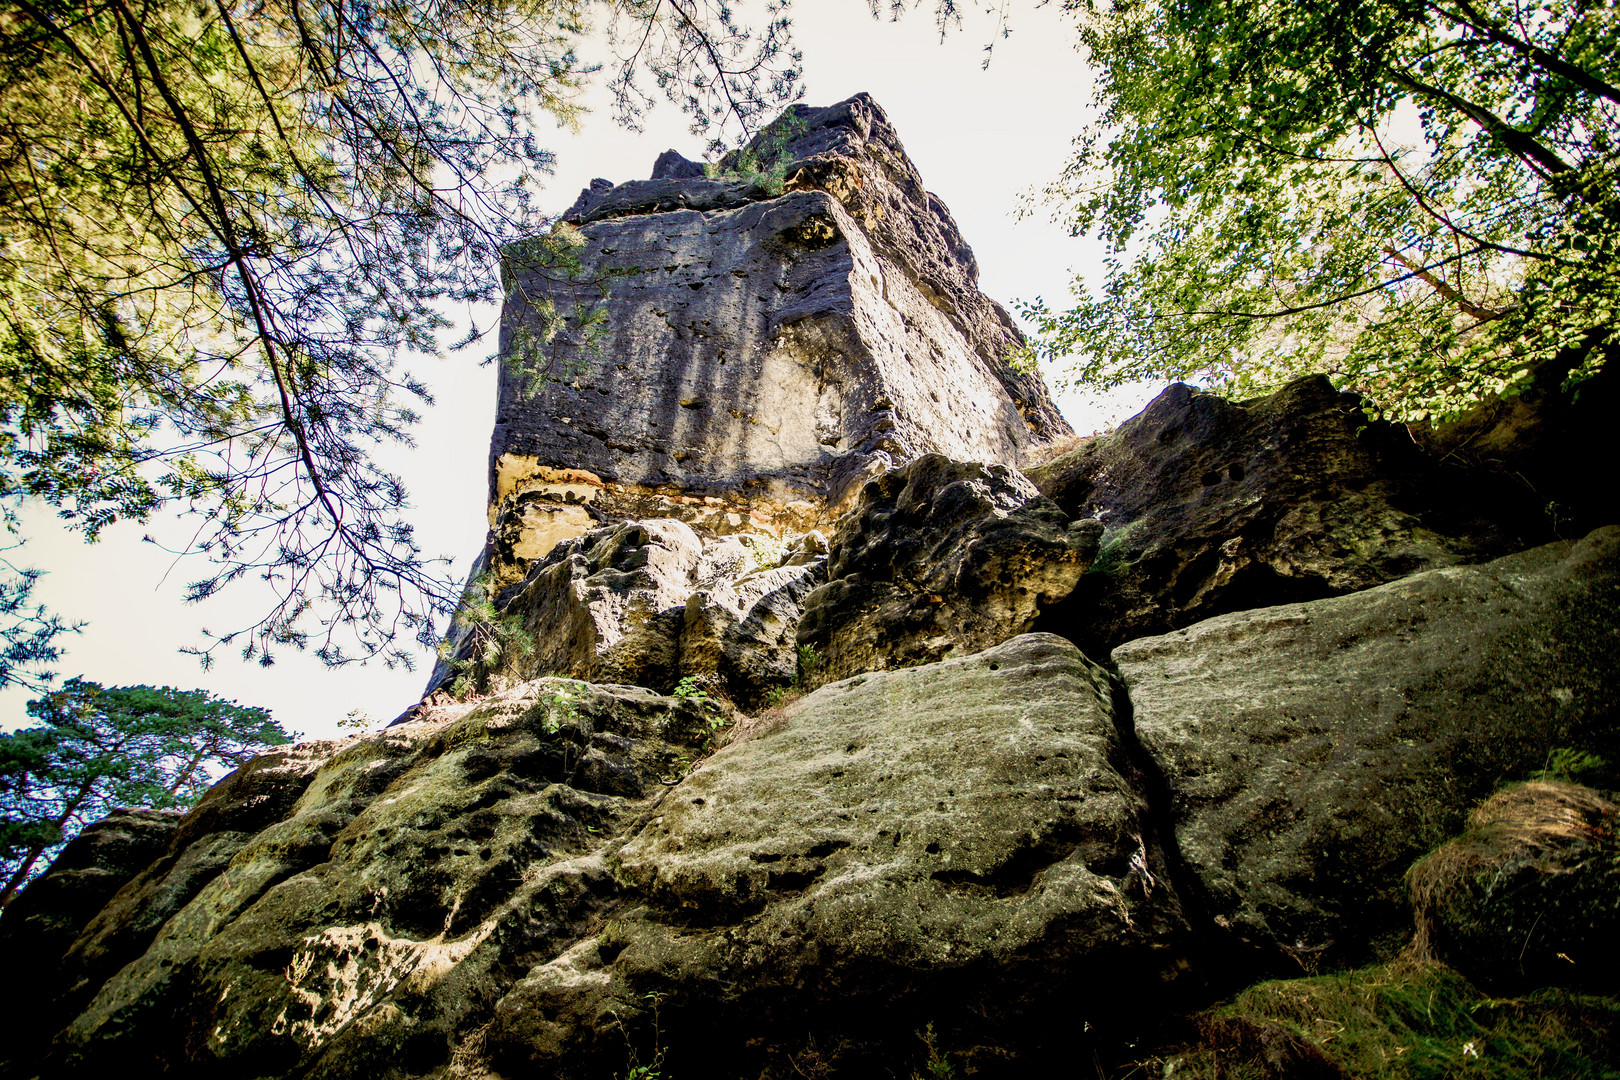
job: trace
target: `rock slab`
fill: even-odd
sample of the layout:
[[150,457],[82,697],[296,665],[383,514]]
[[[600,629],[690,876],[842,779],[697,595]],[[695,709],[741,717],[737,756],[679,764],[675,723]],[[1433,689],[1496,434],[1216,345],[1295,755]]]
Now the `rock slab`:
[[1402,879],[1414,859],[1460,831],[1466,812],[1504,781],[1528,778],[1557,746],[1583,747],[1607,757],[1614,753],[1620,697],[1613,664],[1620,651],[1620,529],[1610,528],[1480,565],[1430,571],[1349,596],[1222,616],[1165,636],[1140,639],[1114,650],[1112,658],[1130,694],[1137,737],[1164,773],[1180,852],[1203,885],[1217,920],[1248,940],[1325,962],[1360,962],[1377,946],[1397,945],[1412,932]]
[[1075,518],[1099,518],[1105,529],[1097,559],[1066,605],[1038,628],[1065,634],[1097,657],[1135,637],[1167,632],[1219,614],[1355,592],[1434,567],[1481,561],[1556,538],[1541,517],[1522,513],[1522,501],[1493,474],[1444,463],[1420,449],[1403,425],[1369,421],[1359,396],[1336,391],[1326,377],[1313,375],[1264,398],[1237,403],[1178,383],[1109,435],[1096,438],[1031,472],[1039,489]]
[[819,1013],[882,1015],[918,995],[1006,1018],[1039,1007],[1058,992],[1068,1016],[1100,1015],[1163,975],[1164,950],[1186,930],[1115,727],[1109,676],[1064,640],[1027,634],[990,650],[918,668],[860,676],[825,686],[789,708],[778,729],[718,752],[668,797],[614,858],[620,875],[636,889],[638,904],[621,910],[600,935],[531,970],[501,1002],[491,1039],[504,1072],[584,1077],[654,1023],[654,1001],[689,1053],[736,1054],[738,1027],[759,1031],[788,1020],[802,1027]]

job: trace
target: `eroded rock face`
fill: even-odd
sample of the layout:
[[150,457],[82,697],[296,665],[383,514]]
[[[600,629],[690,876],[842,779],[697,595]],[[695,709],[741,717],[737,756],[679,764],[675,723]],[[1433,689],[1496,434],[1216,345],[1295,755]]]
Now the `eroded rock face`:
[[263,757],[213,790],[182,822],[169,850],[103,909],[56,967],[41,972],[34,991],[51,1002],[51,1025],[7,1041],[10,1073],[72,1077],[100,1071],[205,1075],[212,1077],[426,1075],[446,1068],[454,1048],[472,1038],[510,977],[502,973],[548,958],[575,942],[620,893],[602,845],[631,826],[648,796],[663,793],[710,737],[713,708],[635,688],[540,680],[469,706],[450,706],[376,736],[335,743],[308,743]]
[[687,598],[696,584],[703,561],[703,543],[687,524],[670,518],[611,524],[565,542],[533,566],[522,582],[497,600],[504,615],[517,615],[536,646],[530,655],[513,655],[500,669],[513,682],[548,674],[663,688],[674,683],[679,637]]
[[[790,545],[755,533],[703,539],[677,518],[614,523],[564,541],[533,566],[523,580],[494,597],[503,618],[516,619],[527,639],[522,647],[508,646],[495,664],[476,669],[485,685],[499,688],[547,675],[640,685],[666,691],[689,675],[699,687],[752,709],[773,689],[796,679],[795,634],[806,595],[825,579],[826,541],[811,531]],[[451,640],[451,656],[463,663],[478,653],[478,640],[463,626]],[[440,660],[427,691],[454,686],[457,665]]]
[[1065,598],[1075,586],[1095,555],[1101,527],[1096,521],[1073,521],[1018,472],[1001,466],[954,462],[931,455],[868,482],[832,540],[827,583],[807,598],[798,640],[818,657],[817,679],[830,681],[862,672],[924,663],[997,644],[1030,629],[1041,609]]
[[692,677],[704,686],[714,686],[742,708],[759,709],[772,689],[790,685],[799,677],[796,634],[807,598],[826,578],[826,543],[819,533],[810,532],[778,566],[757,569],[693,593],[688,599],[679,644],[679,664],[682,677]]
[[1064,607],[1039,628],[1065,634],[1097,656],[1134,637],[1157,634],[1223,613],[1354,592],[1431,568],[1486,559],[1554,538],[1543,515],[1523,512],[1522,500],[1490,474],[1447,465],[1420,450],[1403,426],[1367,420],[1359,397],[1335,391],[1326,378],[1314,375],[1265,398],[1237,403],[1178,383],[1117,429],[1031,472],[1040,490],[1075,517],[1097,517],[1106,527],[1097,560]]
[[737,1031],[788,1019],[808,1031],[820,1009],[888,1018],[908,1014],[907,996],[923,993],[938,1010],[981,1009],[987,1018],[1015,1016],[1058,992],[1069,1016],[1096,1015],[1162,975],[1160,949],[1182,937],[1186,926],[1156,848],[1115,727],[1108,675],[1061,638],[1028,634],[991,650],[919,668],[868,675],[829,685],[791,706],[779,729],[720,751],[672,793],[615,857],[637,897],[598,935],[530,971],[500,1003],[490,1038],[503,1074],[597,1076],[651,1029],[655,1003],[681,1051],[728,1072],[743,1045]]
[[[977,264],[946,209],[926,190],[880,107],[861,94],[827,109],[789,109],[785,190],[774,195],[745,179],[707,179],[665,154],[651,180],[590,188],[565,217],[579,228],[583,273],[574,282],[533,264],[523,243],[507,249],[509,285],[502,331],[502,382],[491,451],[492,566],[504,586],[559,540],[601,521],[637,517],[678,517],[710,532],[805,530],[830,520],[869,474],[928,453],[1018,466],[1034,448],[1069,432],[1038,379],[1009,369],[1005,358],[1023,339],[1005,310],[977,290]],[[601,340],[551,334],[538,313],[546,303],[568,312],[580,304],[605,316]]]
[[1482,565],[1434,570],[1353,595],[1222,616],[1166,636],[1135,640],[1112,653],[1134,709],[1134,731],[1168,783],[1180,852],[1206,888],[1214,914],[1243,938],[1330,964],[1362,961],[1372,950],[1397,945],[1412,933],[1402,878],[1414,859],[1460,831],[1466,812],[1504,781],[1529,777],[1557,746],[1577,746],[1612,755],[1620,697],[1613,664],[1620,628],[1620,529],[1606,528],[1578,541],[1548,545]]

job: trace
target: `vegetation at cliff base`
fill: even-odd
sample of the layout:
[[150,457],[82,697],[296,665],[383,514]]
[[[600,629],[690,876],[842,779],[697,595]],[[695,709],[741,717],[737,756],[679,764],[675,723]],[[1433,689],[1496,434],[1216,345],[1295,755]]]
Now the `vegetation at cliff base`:
[[1620,346],[1620,26],[1611,7],[1572,0],[1528,4],[1513,0],[1065,0],[1078,28],[1082,55],[1096,68],[1098,118],[1081,133],[1064,174],[1043,193],[1072,233],[1098,235],[1111,249],[1103,280],[1076,282],[1076,304],[1063,310],[1038,299],[1023,308],[1038,324],[1040,356],[1065,364],[1077,384],[1103,389],[1138,379],[1197,380],[1242,397],[1270,391],[1294,376],[1322,370],[1401,417],[1451,414],[1492,393],[1512,389],[1535,365],[1558,361],[1576,383],[1596,372]]
[[238,767],[266,747],[289,743],[297,736],[278,725],[266,710],[217,699],[205,691],[139,686],[106,688],[82,679],[72,679],[57,691],[30,702],[29,711],[37,725],[0,735],[0,908],[33,876],[42,871],[63,845],[87,825],[118,807],[176,808],[194,803],[218,778],[221,770]]
[[1382,1080],[1449,1080],[1458,1076],[1510,1080],[1549,1077],[1590,1080],[1619,1076],[1620,1006],[1611,998],[1582,996],[1556,989],[1540,990],[1520,998],[1500,999],[1487,996],[1454,971],[1440,964],[1402,960],[1329,976],[1264,982],[1243,991],[1231,1002],[1197,1017],[1198,1046],[1139,1064],[1133,1075],[1244,1080],[1275,1076],[1343,1076]]

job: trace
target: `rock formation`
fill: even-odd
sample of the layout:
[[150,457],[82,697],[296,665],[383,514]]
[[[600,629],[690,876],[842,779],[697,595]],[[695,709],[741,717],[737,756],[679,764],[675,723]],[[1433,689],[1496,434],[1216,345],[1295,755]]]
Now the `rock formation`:
[[[974,284],[973,257],[868,97],[825,109],[795,109],[754,147],[775,169],[748,176],[663,155],[650,181],[592,184],[545,243],[510,249],[501,405],[491,456],[491,538],[473,587],[489,604],[460,627],[424,701],[380,733],[279,748],[228,776],[185,815],[123,811],[88,829],[0,918],[0,950],[30,977],[10,980],[0,1076],[51,1080],[116,1071],[214,1078],[597,1078],[1141,1075],[1372,1078],[1389,1062],[1459,1076],[1500,1045],[1550,1076],[1613,1071],[1616,769],[1620,759],[1620,525],[1602,497],[1581,502],[1579,536],[1506,469],[1439,446],[1463,428],[1420,433],[1379,422],[1321,377],[1245,403],[1175,385],[1118,430],[1037,465],[1061,424],[1039,384],[1006,364],[1018,332]],[[1533,461],[1594,439],[1565,408]],[[1534,429],[1536,408],[1519,403],[1513,430]]]
[[[927,192],[882,110],[863,94],[826,109],[791,108],[764,136],[783,181],[779,193],[765,180],[677,167],[666,154],[651,180],[593,185],[564,217],[577,230],[579,267],[566,276],[523,244],[508,250],[508,299],[502,329],[500,398],[491,449],[491,565],[503,585],[556,543],[607,520],[673,516],[715,533],[806,528],[830,522],[866,476],[925,453],[1017,466],[1028,463],[1030,451],[1069,431],[1037,378],[1019,374],[1007,362],[1023,338],[1004,309],[977,290],[977,266],[945,206]],[[604,318],[599,334],[584,325]]]

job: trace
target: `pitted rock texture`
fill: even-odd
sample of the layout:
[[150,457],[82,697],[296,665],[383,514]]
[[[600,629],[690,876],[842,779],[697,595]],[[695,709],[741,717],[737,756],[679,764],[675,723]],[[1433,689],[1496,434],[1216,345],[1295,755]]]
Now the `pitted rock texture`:
[[992,646],[1031,629],[1042,609],[1066,598],[1095,557],[1101,526],[1093,520],[1073,521],[1018,472],[1001,466],[954,462],[938,455],[929,455],[866,483],[852,512],[842,520],[831,544],[828,583],[808,596],[798,633],[798,644],[814,651],[816,681],[830,681],[862,672],[913,665]]
[[497,598],[503,615],[518,617],[535,644],[532,654],[513,653],[499,668],[508,681],[525,681],[545,673],[668,689],[675,679],[679,637],[687,599],[696,584],[703,561],[703,543],[688,525],[672,518],[610,524],[563,543],[532,567],[523,580]]
[[1186,926],[1162,864],[1115,725],[1108,674],[1058,637],[1028,634],[988,651],[920,668],[868,675],[826,686],[791,706],[778,729],[720,751],[670,794],[614,860],[638,896],[594,937],[530,971],[501,1002],[490,1040],[503,1075],[595,1076],[623,1059],[625,1042],[649,1036],[658,1009],[673,1072],[686,1067],[715,1075],[755,1075],[735,1055],[778,1022],[813,1031],[818,1013],[857,1014],[889,1028],[919,994],[940,1014],[977,1008],[988,1023],[1060,1001],[1069,1016],[1098,1015],[1162,978]]
[[[486,687],[501,688],[546,675],[642,685],[667,692],[688,675],[705,691],[717,691],[734,703],[755,708],[773,687],[789,685],[797,676],[795,635],[806,595],[825,579],[826,541],[815,531],[789,545],[760,534],[735,534],[703,541],[687,524],[674,518],[612,523],[563,542],[533,566],[521,582],[498,593],[494,601],[502,618],[515,620],[527,637],[526,647],[506,646],[496,663],[471,669]],[[456,683],[457,665],[477,658],[479,643],[465,626],[449,640],[449,661],[441,659],[427,684],[427,694]]]
[[1238,403],[1178,383],[1114,431],[1030,472],[1039,489],[1075,517],[1098,517],[1105,527],[1098,559],[1064,606],[1038,627],[1067,635],[1096,657],[1135,637],[1158,634],[1223,613],[1332,596],[1372,587],[1426,569],[1487,559],[1555,538],[1544,514],[1527,512],[1522,500],[1491,473],[1449,465],[1419,449],[1404,426],[1367,420],[1360,397],[1335,391],[1326,377],[1313,375],[1265,398]]
[[[1032,450],[1069,431],[1036,377],[1019,374],[1006,361],[1023,338],[1006,312],[977,289],[977,267],[948,212],[925,188],[880,107],[864,94],[826,109],[794,108],[778,123],[799,133],[782,147],[788,182],[778,196],[745,179],[698,177],[662,158],[655,179],[587,190],[566,218],[579,227],[583,272],[573,280],[533,264],[531,244],[508,247],[500,397],[491,447],[491,524],[496,530],[495,568],[505,583],[510,561],[536,557],[569,530],[628,516],[677,516],[712,531],[804,529],[830,519],[869,474],[927,453],[1019,466]],[[599,340],[569,330],[555,335],[538,312],[547,307],[605,315]]]
[[34,972],[34,987],[54,1024],[16,1033],[5,1042],[6,1075],[68,1077],[107,1072],[244,1078],[272,1076],[443,1075],[457,1049],[479,1045],[479,1030],[514,973],[557,955],[589,930],[622,891],[602,854],[606,841],[630,828],[710,741],[716,711],[702,703],[657,696],[646,690],[546,679],[468,706],[449,706],[379,735],[333,743],[308,743],[263,757],[219,785],[183,821],[165,852],[106,906],[59,963]]
[[1402,876],[1417,857],[1460,831],[1467,811],[1504,781],[1527,778],[1558,747],[1581,747],[1613,759],[1620,699],[1613,666],[1620,635],[1620,528],[1606,528],[1575,542],[1558,542],[1482,565],[1434,570],[1349,596],[1222,616],[1162,637],[1138,639],[1112,652],[1129,694],[1139,743],[1164,772],[1181,854],[1207,890],[1214,915],[1243,938],[1329,965],[1364,961],[1374,949],[1397,945],[1412,933]]
[[682,678],[691,677],[704,687],[712,686],[742,708],[752,710],[764,705],[771,690],[789,686],[800,677],[796,636],[806,599],[826,578],[826,543],[819,533],[811,532],[777,566],[757,569],[693,593],[688,599],[679,642],[679,667]]

